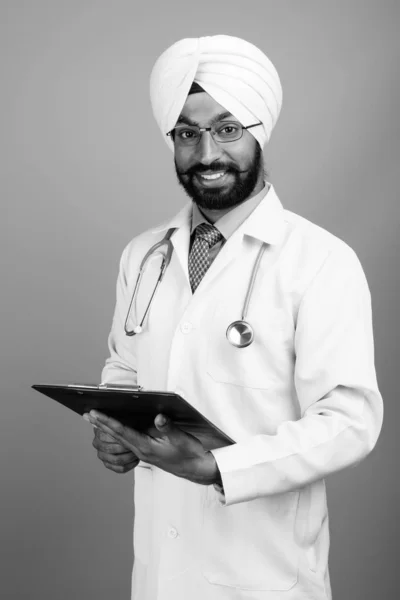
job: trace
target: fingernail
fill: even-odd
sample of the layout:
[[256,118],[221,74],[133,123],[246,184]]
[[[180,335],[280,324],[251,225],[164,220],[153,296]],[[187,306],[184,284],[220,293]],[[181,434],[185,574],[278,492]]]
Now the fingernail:
[[90,423],[90,418],[88,413],[84,413],[82,418],[86,421]]
[[167,420],[165,416],[163,415],[159,415],[158,420],[159,426],[164,426],[166,424]]

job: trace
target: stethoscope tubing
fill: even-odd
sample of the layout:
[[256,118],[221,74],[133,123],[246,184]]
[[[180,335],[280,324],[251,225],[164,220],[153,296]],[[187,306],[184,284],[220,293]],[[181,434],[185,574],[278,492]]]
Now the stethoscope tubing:
[[[156,291],[163,278],[172,256],[173,246],[170,239],[176,228],[170,228],[167,232],[163,239],[152,246],[147,252],[141,262],[137,279],[135,285],[124,326],[125,334],[130,337],[131,337],[141,332],[145,320],[152,303]],[[140,324],[136,326],[132,330],[128,329],[128,323],[134,302],[137,295],[138,291],[146,265],[150,257],[163,246],[167,246],[167,250],[163,257],[160,269],[160,273]]]
[[124,326],[124,330],[126,335],[130,337],[134,335],[135,335],[135,330],[129,330],[128,327],[128,322],[131,312],[134,300],[136,297],[136,295],[139,283],[142,277],[142,273],[143,273],[141,266],[137,277],[133,293],[131,299],[126,318]]
[[[126,335],[131,337],[142,332],[144,322],[146,318],[159,285],[163,278],[172,256],[173,246],[170,238],[175,230],[175,228],[170,229],[162,240],[151,247],[145,255],[140,264],[138,276],[136,280],[124,327]],[[128,323],[146,265],[150,257],[165,244],[167,246],[167,250],[163,257],[159,275],[148,303],[141,322],[132,329],[128,329]],[[248,346],[252,343],[254,336],[254,332],[252,327],[246,320],[253,291],[261,260],[265,251],[267,244],[263,242],[253,266],[243,306],[241,320],[233,322],[228,326],[226,334],[228,341],[233,345],[240,348]],[[239,343],[233,340],[232,332],[236,329],[239,339],[243,333],[239,333],[241,329],[246,331],[247,341],[244,343]]]
[[255,263],[254,263],[246,295],[243,307],[242,314],[242,321],[246,321],[246,318],[248,313],[250,301],[252,294],[255,282],[258,272],[261,260],[265,251],[267,245],[264,241],[258,253]]

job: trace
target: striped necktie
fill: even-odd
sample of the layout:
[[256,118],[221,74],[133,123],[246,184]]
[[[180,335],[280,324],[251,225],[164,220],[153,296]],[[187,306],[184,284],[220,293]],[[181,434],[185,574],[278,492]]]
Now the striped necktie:
[[194,292],[208,269],[210,265],[210,259],[209,254],[210,248],[220,241],[223,237],[219,230],[209,223],[202,223],[195,229],[195,237],[189,256],[188,271],[189,269],[189,279],[192,290]]

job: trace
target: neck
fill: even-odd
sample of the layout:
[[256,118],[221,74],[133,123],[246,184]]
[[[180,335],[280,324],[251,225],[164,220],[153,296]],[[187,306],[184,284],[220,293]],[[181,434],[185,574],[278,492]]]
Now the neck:
[[[214,224],[215,222],[235,208],[237,205],[224,209],[216,210],[201,208],[200,210],[210,223]],[[265,185],[264,180],[264,175],[263,170],[261,170],[255,187],[252,192],[243,202],[243,203],[249,200],[261,192]]]

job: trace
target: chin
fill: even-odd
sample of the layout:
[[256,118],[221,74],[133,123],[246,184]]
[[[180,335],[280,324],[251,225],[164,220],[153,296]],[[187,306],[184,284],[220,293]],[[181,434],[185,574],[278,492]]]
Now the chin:
[[245,202],[253,192],[257,181],[246,179],[243,182],[238,176],[235,182],[230,185],[225,189],[215,189],[199,190],[196,194],[191,196],[199,207],[211,210],[224,210],[233,208]]
[[211,210],[222,210],[232,208],[237,205],[242,203],[245,199],[237,198],[231,194],[227,193],[215,192],[209,190],[204,194],[196,194],[196,196],[192,196],[193,200],[197,205],[200,208]]

